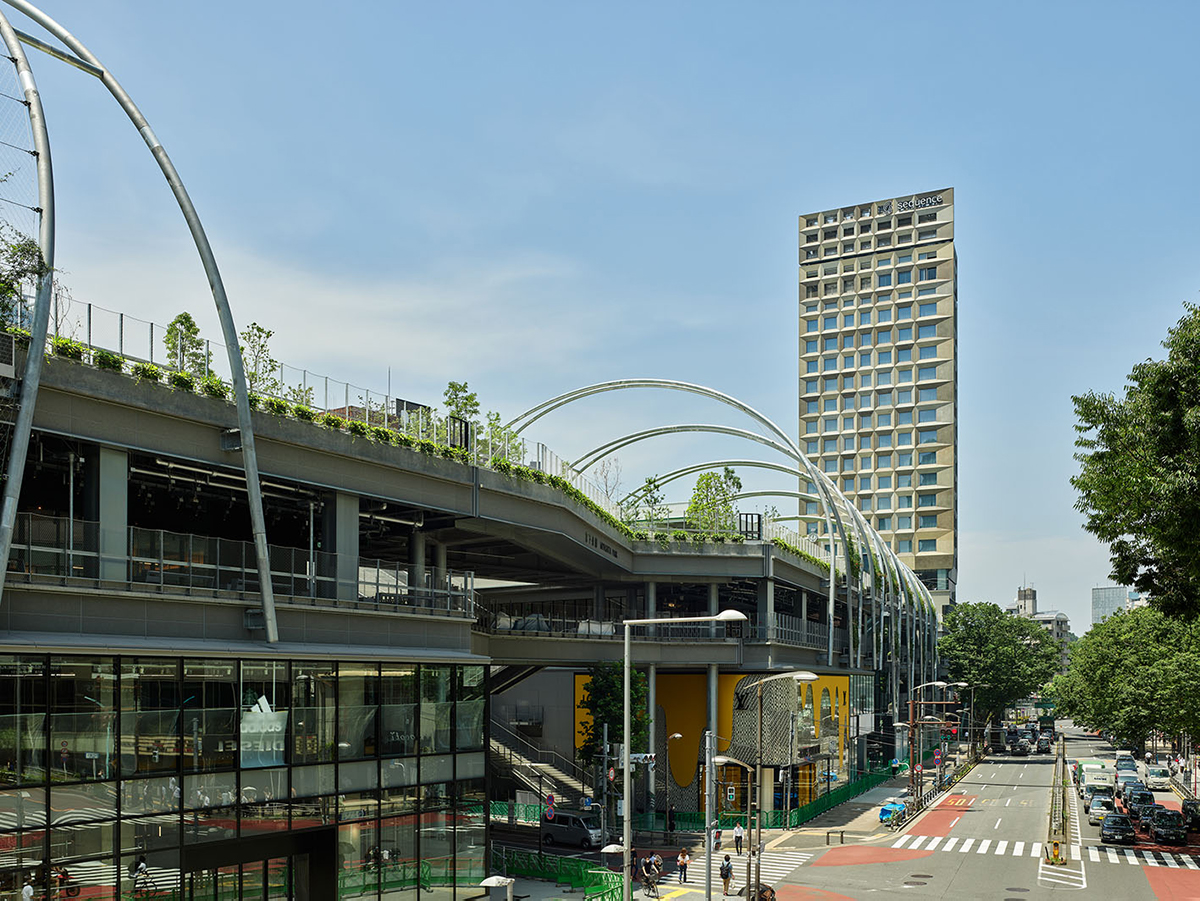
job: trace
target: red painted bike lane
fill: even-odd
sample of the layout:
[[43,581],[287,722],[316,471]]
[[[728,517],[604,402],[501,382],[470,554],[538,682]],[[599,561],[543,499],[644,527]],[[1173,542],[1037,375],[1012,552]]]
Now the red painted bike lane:
[[[929,850],[860,845],[861,846],[832,848],[811,862],[809,866],[850,866],[920,859],[932,855],[935,851]],[[947,836],[962,816],[977,801],[978,795],[955,795],[944,798],[940,803],[923,814],[905,833],[912,836],[941,837]]]

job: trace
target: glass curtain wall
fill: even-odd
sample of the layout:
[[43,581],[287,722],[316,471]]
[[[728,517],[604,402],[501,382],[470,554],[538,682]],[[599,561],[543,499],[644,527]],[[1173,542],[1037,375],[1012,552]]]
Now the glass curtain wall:
[[336,831],[339,895],[417,901],[419,888],[448,901],[479,895],[485,871],[484,667],[473,665],[323,661],[237,660],[85,655],[8,655],[0,658],[0,899],[18,901],[27,879],[38,899],[54,897],[63,877],[90,899],[113,899],[151,881],[156,893],[219,891],[221,898],[294,898],[304,871],[284,857],[187,874],[181,872],[182,853],[190,846],[222,850],[221,844],[318,828]]

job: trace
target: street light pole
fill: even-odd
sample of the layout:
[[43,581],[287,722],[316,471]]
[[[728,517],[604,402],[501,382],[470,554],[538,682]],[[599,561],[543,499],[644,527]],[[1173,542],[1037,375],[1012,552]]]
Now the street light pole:
[[[623,717],[623,799],[624,811],[622,833],[623,863],[623,901],[631,901],[632,891],[631,857],[632,853],[632,800],[631,751],[632,740],[631,709],[631,635],[633,626],[711,622],[734,622],[747,620],[747,616],[738,610],[725,610],[712,616],[638,619],[624,620]],[[711,847],[706,851],[711,856]]]
[[754,809],[756,818],[753,824],[747,823],[748,831],[754,830],[751,835],[752,847],[756,862],[754,885],[756,890],[760,883],[762,838],[761,833],[761,796],[763,788],[763,685],[767,682],[790,679],[797,683],[806,682],[814,682],[820,678],[817,674],[807,671],[789,672],[763,677],[745,687],[757,687],[757,730],[755,779],[756,789],[759,794],[755,799]]
[[947,683],[937,680],[919,685],[909,690],[909,761],[910,765],[909,776],[909,794],[910,800],[915,800],[920,794],[915,790],[917,785],[915,767],[920,762],[914,763],[914,742],[920,743],[922,730],[917,721],[915,707],[917,703],[917,694],[923,689],[930,686],[945,687]]
[[[714,764],[721,766],[732,764],[738,765],[746,771],[747,779],[747,832],[753,842],[750,819],[753,802],[753,793],[755,789],[753,781],[755,771],[753,767],[739,759],[727,756],[718,756],[713,759]],[[755,883],[752,890],[752,862],[754,858],[753,848],[749,847],[746,865],[746,901],[757,900],[757,883]]]

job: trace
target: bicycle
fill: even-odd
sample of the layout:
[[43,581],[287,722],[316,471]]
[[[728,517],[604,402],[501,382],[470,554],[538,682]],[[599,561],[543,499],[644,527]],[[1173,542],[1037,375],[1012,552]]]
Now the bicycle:
[[649,877],[643,875],[641,881],[644,897],[659,898],[658,882],[659,876]]

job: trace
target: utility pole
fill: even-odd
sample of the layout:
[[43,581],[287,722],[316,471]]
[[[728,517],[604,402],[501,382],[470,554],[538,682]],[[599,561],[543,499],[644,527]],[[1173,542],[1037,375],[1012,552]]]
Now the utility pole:
[[609,749],[608,738],[608,724],[604,722],[603,727],[602,756],[601,781],[601,820],[602,846],[608,843],[608,831],[607,827],[608,817],[608,753]]

